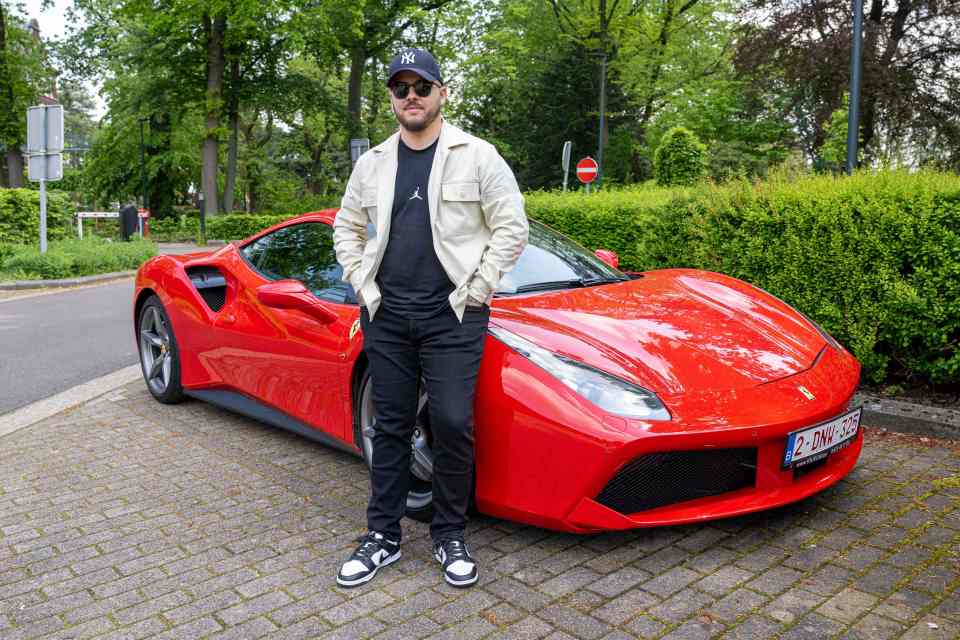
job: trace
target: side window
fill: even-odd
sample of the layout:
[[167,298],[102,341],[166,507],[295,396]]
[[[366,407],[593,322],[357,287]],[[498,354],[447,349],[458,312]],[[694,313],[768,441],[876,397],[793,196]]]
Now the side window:
[[241,253],[256,270],[269,279],[276,280],[291,278],[301,281],[314,295],[321,299],[343,304],[356,302],[351,286],[341,280],[342,268],[337,261],[333,246],[333,229],[324,223],[303,223],[278,230],[242,248]]

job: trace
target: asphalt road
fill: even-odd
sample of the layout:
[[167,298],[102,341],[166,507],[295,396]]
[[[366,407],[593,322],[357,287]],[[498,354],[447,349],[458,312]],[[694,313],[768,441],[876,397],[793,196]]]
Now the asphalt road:
[[137,363],[138,359],[130,314],[134,280],[130,278],[118,282],[20,299],[0,300],[0,415],[119,369]]

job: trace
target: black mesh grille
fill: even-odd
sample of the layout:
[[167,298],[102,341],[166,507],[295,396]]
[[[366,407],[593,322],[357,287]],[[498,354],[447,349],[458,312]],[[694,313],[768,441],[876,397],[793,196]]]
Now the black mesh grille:
[[212,311],[218,312],[225,303],[226,293],[226,281],[222,274],[217,268],[210,266],[189,267],[186,271],[193,284],[203,299]]
[[600,503],[625,515],[684,501],[721,494],[755,485],[757,449],[752,448],[666,452],[649,454],[635,459],[622,468],[607,484],[596,499]]
[[199,290],[201,296],[210,308],[214,311],[219,311],[222,307],[225,301],[226,291],[226,287],[207,288]]
[[798,479],[809,473],[818,469],[825,465],[830,457],[825,457],[822,459],[806,465],[794,468],[793,473],[794,479]]

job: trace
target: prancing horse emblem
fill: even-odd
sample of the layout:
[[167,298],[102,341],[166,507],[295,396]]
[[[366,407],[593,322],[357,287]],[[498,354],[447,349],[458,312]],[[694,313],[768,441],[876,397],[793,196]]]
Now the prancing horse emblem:
[[815,395],[811,392],[804,386],[801,385],[797,387],[800,392],[809,400],[815,400]]

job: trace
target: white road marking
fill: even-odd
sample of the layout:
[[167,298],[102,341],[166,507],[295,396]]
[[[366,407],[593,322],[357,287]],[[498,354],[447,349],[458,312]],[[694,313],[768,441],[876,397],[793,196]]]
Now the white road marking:
[[136,364],[113,372],[15,410],[0,416],[0,437],[4,436],[41,421],[68,409],[86,402],[142,377],[141,366]]

